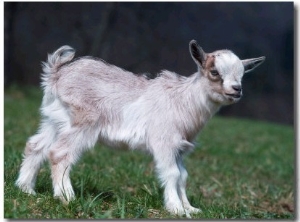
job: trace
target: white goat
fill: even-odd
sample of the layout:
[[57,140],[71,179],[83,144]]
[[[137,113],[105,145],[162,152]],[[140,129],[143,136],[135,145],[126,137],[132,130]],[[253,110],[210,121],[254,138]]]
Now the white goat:
[[71,167],[79,158],[83,151],[94,146],[98,140],[108,146],[147,150],[153,155],[157,172],[164,189],[164,203],[167,210],[172,213],[181,215],[201,212],[201,210],[191,206],[186,195],[186,180],[188,175],[182,160],[183,154],[194,150],[193,140],[209,119],[222,105],[228,105],[239,101],[242,95],[241,81],[244,73],[250,72],[264,61],[265,57],[244,60],[240,60],[234,53],[228,50],[221,50],[206,54],[194,39],[189,46],[191,55],[198,67],[198,71],[187,78],[169,71],[163,71],[155,78],[150,79],[142,75],[137,75],[106,63],[101,60],[87,57],[72,60],[75,54],[74,50],[68,46],[63,46],[48,57],[48,61],[43,64],[42,84],[44,93],[41,109],[42,119],[39,130],[36,134],[29,138],[25,148],[24,157],[16,184],[25,193],[35,194],[34,188],[37,175],[41,165],[47,157],[50,161],[54,192],[54,196],[60,198],[64,203],[74,199],[74,193],[69,176]]

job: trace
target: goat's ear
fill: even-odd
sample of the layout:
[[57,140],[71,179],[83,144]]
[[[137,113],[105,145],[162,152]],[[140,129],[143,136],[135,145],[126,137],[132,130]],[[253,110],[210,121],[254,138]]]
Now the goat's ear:
[[263,56],[261,57],[255,58],[242,60],[242,61],[244,68],[245,71],[243,72],[247,73],[252,71],[257,67],[263,63],[265,59],[265,56]]
[[198,44],[196,40],[191,40],[189,46],[190,53],[192,57],[196,63],[198,65],[202,67],[204,67],[204,63],[206,59],[206,54],[203,50]]

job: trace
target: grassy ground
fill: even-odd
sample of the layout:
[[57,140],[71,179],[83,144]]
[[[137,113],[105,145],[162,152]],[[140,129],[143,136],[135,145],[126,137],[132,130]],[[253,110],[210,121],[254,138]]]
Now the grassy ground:
[[[178,218],[169,214],[163,209],[162,200],[162,191],[155,176],[151,156],[138,152],[127,152],[109,149],[98,145],[93,149],[85,154],[72,171],[71,177],[77,199],[68,205],[64,205],[52,197],[52,191],[49,168],[47,164],[40,170],[36,186],[37,196],[29,196],[16,189],[14,185],[21,162],[23,149],[27,138],[36,131],[39,119],[38,109],[41,101],[41,91],[35,88],[27,88],[20,90],[16,87],[6,90],[4,100],[5,106],[4,131],[4,218],[51,218],[56,219],[89,218]],[[192,205],[202,208],[203,212],[192,218],[205,218],[209,219],[226,218],[250,219],[254,218],[269,219],[294,219],[294,146],[294,132],[292,127],[245,120],[214,117],[209,123],[197,140],[199,144],[194,152],[185,158],[186,165],[189,175],[187,192]]]

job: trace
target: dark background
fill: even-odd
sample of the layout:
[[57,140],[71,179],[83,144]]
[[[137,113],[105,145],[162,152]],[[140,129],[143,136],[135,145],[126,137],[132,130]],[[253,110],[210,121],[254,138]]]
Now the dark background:
[[52,52],[62,45],[68,44],[76,49],[76,56],[90,55],[100,57],[110,63],[136,73],[141,73],[145,72],[156,73],[163,69],[174,71],[183,75],[190,75],[196,71],[196,66],[190,56],[188,48],[188,44],[191,39],[196,39],[206,52],[211,52],[218,49],[230,49],[242,59],[263,56],[267,57],[265,62],[253,72],[245,75],[243,82],[243,99],[237,104],[222,108],[219,113],[223,115],[263,120],[286,124],[293,124],[294,118],[294,7],[293,2],[256,3],[220,2],[222,3],[196,2],[184,3],[178,2],[122,3],[96,2],[90,3],[50,2],[46,3],[4,2],[4,45],[5,63],[4,68],[5,74],[4,83],[6,88],[13,84],[22,85],[39,85],[41,69],[40,62],[46,60],[47,53]]

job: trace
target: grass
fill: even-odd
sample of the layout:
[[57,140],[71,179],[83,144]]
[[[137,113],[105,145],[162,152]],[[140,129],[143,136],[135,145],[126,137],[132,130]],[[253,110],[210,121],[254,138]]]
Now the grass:
[[[5,119],[4,117],[4,218],[33,219],[71,219],[78,218],[82,219],[117,218],[180,218],[171,215],[163,209],[162,191],[155,176],[152,159],[149,155],[134,151],[127,152],[111,149],[98,145],[93,149],[84,154],[83,158],[74,166],[71,176],[77,199],[68,205],[64,205],[52,197],[52,191],[49,168],[47,164],[40,170],[36,186],[37,196],[30,196],[19,191],[14,185],[22,159],[22,154],[26,140],[30,135],[34,134],[38,126],[39,118],[38,108],[41,102],[41,92],[38,88],[28,87],[24,88],[12,87],[5,91],[4,102]],[[184,159],[189,175],[187,192],[192,205],[201,208],[203,212],[192,217],[202,219],[219,219],[223,218],[240,219],[294,219],[294,175],[295,169],[294,132],[293,127],[249,120],[214,117],[204,129],[197,140],[198,144],[196,150]]]

